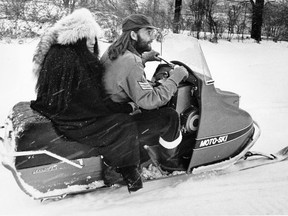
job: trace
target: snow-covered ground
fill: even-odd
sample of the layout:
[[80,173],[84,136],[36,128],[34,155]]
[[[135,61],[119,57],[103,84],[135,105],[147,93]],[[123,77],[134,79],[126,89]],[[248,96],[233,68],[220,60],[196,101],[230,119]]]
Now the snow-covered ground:
[[[65,199],[61,201],[42,203],[32,200],[19,189],[10,172],[0,165],[0,215],[99,215],[138,215],[160,215],[239,215],[288,214],[288,162],[275,164],[221,176],[213,176],[203,179],[188,178],[180,181],[171,182],[167,180],[145,183],[143,189],[130,195],[125,187],[116,190],[99,193],[94,192]],[[287,139],[288,129],[287,125],[288,119],[288,99],[287,95],[288,85],[288,42],[276,43],[263,41],[260,45],[252,41],[238,42],[221,41],[217,44],[213,44],[206,41],[200,41],[216,86],[221,89],[235,92],[241,95],[240,106],[249,112],[262,128],[262,134],[253,149],[272,153],[288,145]],[[3,122],[11,107],[19,101],[35,99],[34,87],[35,81],[31,73],[32,63],[32,55],[38,40],[28,40],[23,44],[14,43],[10,44],[0,43],[0,124]],[[168,41],[172,44],[164,44],[163,51],[163,56],[173,56],[173,46],[188,47],[189,39],[183,36],[172,36]],[[100,43],[102,53],[109,44]],[[159,44],[155,42],[154,47],[159,50]]]

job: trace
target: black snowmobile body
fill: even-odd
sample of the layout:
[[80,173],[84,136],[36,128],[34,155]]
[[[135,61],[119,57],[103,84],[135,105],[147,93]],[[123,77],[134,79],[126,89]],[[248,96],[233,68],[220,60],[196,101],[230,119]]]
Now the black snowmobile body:
[[[170,61],[175,65],[181,65],[187,68],[190,74],[188,79],[180,84],[176,94],[167,105],[174,108],[180,114],[183,136],[180,146],[181,155],[186,173],[191,174],[208,170],[220,169],[236,162],[245,155],[254,144],[260,135],[260,129],[247,112],[239,108],[239,96],[234,93],[216,89],[199,43],[196,39],[191,39],[191,49],[193,49],[193,55],[187,59],[193,64],[186,65],[184,61]],[[102,160],[96,149],[79,143],[66,140],[63,136],[57,134],[49,120],[30,108],[30,102],[20,102],[14,106],[5,123],[5,134],[0,145],[0,151],[2,158],[2,164],[12,172],[21,189],[30,196],[36,199],[43,199],[88,191],[105,186],[102,175]],[[155,72],[153,79],[159,81],[161,77],[161,70]]]

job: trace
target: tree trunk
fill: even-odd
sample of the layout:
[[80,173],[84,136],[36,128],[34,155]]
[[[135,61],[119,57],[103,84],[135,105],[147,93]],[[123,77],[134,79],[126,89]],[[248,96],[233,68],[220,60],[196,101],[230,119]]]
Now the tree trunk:
[[63,4],[65,8],[69,8],[69,1],[71,0],[63,0]]
[[252,0],[250,0],[250,1],[252,5],[252,23],[251,34],[251,38],[255,39],[258,42],[262,41],[261,40],[261,31],[263,20],[264,1],[265,0],[256,0],[255,2]]
[[180,20],[181,14],[182,0],[175,0],[175,8],[173,28],[173,33],[179,33],[180,29]]

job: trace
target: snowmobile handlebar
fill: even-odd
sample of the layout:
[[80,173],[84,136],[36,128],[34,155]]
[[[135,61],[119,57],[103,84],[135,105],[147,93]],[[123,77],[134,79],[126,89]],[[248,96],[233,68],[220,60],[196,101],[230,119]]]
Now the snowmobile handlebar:
[[157,57],[162,61],[163,61],[171,67],[174,68],[175,66],[176,65],[164,59],[162,56],[158,55]]

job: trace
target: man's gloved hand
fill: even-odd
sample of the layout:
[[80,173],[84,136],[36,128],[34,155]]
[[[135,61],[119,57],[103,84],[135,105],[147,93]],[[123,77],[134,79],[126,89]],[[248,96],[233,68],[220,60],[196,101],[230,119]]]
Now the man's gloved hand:
[[143,64],[144,64],[149,61],[159,61],[161,60],[157,57],[160,53],[154,50],[152,50],[148,52],[144,52],[142,55],[142,60]]
[[181,74],[183,78],[181,79],[184,81],[188,78],[189,74],[185,67],[176,65],[174,68],[175,69],[170,70],[169,73],[171,77],[174,73],[176,76],[176,74],[180,76]]

